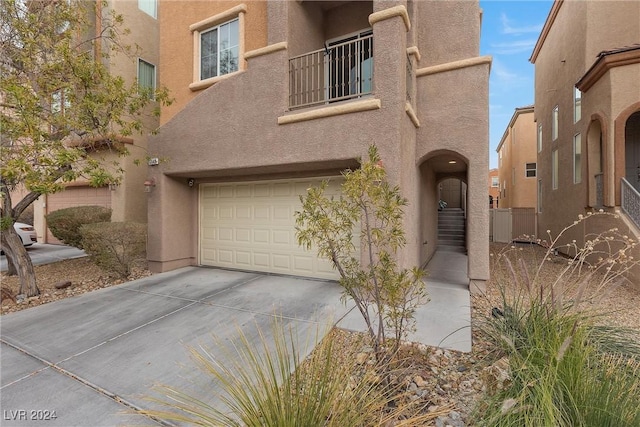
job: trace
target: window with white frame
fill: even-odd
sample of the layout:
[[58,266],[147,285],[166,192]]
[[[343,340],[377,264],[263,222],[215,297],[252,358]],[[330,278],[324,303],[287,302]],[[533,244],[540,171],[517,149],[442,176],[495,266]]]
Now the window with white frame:
[[534,163],[526,163],[525,166],[525,177],[529,178],[532,177],[536,177],[537,173],[537,165],[534,161]]
[[491,186],[496,188],[499,187],[499,178],[494,176],[495,177],[491,177]]
[[542,124],[538,124],[537,131],[537,142],[538,152],[541,152],[542,150],[542,135],[543,137],[542,128]]
[[557,149],[552,151],[552,175],[551,173],[552,189],[554,190],[558,188],[558,175],[559,169],[558,171],[559,166],[558,161],[558,151]]
[[199,37],[200,68],[199,79],[204,80],[238,71],[239,67],[239,19],[237,18],[232,20],[200,32]]
[[579,133],[574,135],[573,142],[573,182],[576,184],[581,182],[582,163],[581,154],[582,149],[581,134]]
[[139,93],[147,95],[150,99],[154,99],[154,94],[156,87],[156,69],[154,65],[139,58],[138,63],[138,83]]
[[555,141],[558,137],[558,128],[559,112],[559,108],[557,105],[553,108],[552,113],[552,140],[554,140]]
[[574,123],[576,123],[581,120],[581,91],[576,87],[574,87]]
[[149,15],[154,18],[157,18],[157,0],[138,0],[138,8]]

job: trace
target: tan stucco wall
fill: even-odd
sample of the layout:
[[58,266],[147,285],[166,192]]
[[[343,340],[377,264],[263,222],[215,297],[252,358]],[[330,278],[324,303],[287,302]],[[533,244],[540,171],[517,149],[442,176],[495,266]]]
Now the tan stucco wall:
[[512,118],[497,149],[502,155],[499,166],[499,174],[500,188],[505,190],[500,202],[500,208],[536,207],[537,195],[537,177],[526,177],[525,169],[527,163],[537,163],[537,130],[533,109],[529,109],[516,109]]
[[170,89],[175,101],[172,105],[162,109],[161,124],[166,123],[189,102],[203,91],[191,91],[188,86],[193,82],[194,52],[193,34],[188,27],[193,24],[228,10],[240,4],[246,4],[244,44],[246,52],[266,46],[267,42],[267,4],[263,1],[231,1],[227,0],[213,1],[199,1],[159,0],[158,9],[159,20],[162,30],[160,34],[160,60],[162,64],[160,75],[160,83]]
[[[168,160],[149,170],[158,183],[149,196],[149,261],[154,272],[197,263],[197,185],[206,182],[333,174],[347,166],[353,167],[371,144],[377,145],[391,181],[398,184],[409,201],[405,214],[406,247],[400,258],[404,266],[420,265],[431,255],[437,241],[437,204],[435,171],[425,169],[424,163],[431,153],[445,149],[462,153],[458,157],[467,165],[463,176],[469,185],[469,207],[474,211],[469,223],[469,276],[481,280],[488,279],[488,211],[486,192],[486,179],[488,168],[488,83],[489,63],[420,77],[417,82],[416,116],[421,124],[419,129],[405,112],[406,96],[405,92],[407,28],[401,14],[373,23],[374,45],[374,95],[363,99],[333,104],[328,108],[361,103],[374,106],[362,111],[300,121],[282,120],[303,113],[328,111],[326,106],[288,112],[288,57],[321,48],[325,37],[361,27],[366,14],[405,4],[393,1],[349,2],[335,10],[323,10],[317,2],[275,2],[267,4],[267,16],[281,18],[267,26],[269,43],[286,42],[287,48],[248,59],[245,71],[218,82],[175,110],[151,142],[150,155]],[[452,40],[438,34],[440,42],[449,44],[447,58],[461,59],[477,55],[479,12],[477,3],[463,1],[445,7],[434,5],[434,14],[422,6],[414,24],[419,27],[435,25],[451,14],[451,25],[461,25],[470,13],[475,24],[460,30],[469,37],[461,47],[457,37]],[[163,75],[178,74],[173,66],[190,76],[190,71],[179,67],[186,52],[163,65]],[[169,232],[162,231],[177,218],[191,218],[191,225],[182,224]],[[162,37],[162,54],[174,43]],[[187,178],[196,178],[194,189],[186,186]],[[190,82],[176,76],[172,86]],[[337,15],[352,14],[348,19]],[[193,20],[203,19],[193,14]]]
[[[597,161],[590,160],[590,156],[594,157],[598,138],[588,134],[601,128],[603,135],[603,162],[605,177],[605,206],[613,207],[619,204],[619,169],[624,167],[624,155],[618,154],[624,151],[624,137],[615,138],[621,127],[616,118],[640,102],[640,64],[628,64],[610,69],[582,94],[582,119],[573,124],[573,87],[585,74],[595,62],[597,54],[603,51],[629,46],[640,40],[640,2],[564,1],[535,59],[535,120],[543,125],[543,149],[538,158],[538,175],[543,183],[542,212],[539,216],[539,230],[550,230],[553,236],[595,204],[594,190]],[[578,133],[582,136],[582,183],[573,185],[573,136]],[[559,151],[559,189],[551,190],[551,151],[555,147]],[[551,111],[555,104],[560,107],[559,138],[551,142]],[[587,226],[567,233],[566,240],[575,239],[580,243],[584,241],[584,234],[592,232]],[[615,226],[615,222],[611,221],[608,226]]]

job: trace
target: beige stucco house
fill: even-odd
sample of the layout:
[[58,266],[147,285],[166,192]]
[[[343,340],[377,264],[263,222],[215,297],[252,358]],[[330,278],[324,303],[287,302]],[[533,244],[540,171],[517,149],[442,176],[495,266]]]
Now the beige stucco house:
[[[538,168],[539,230],[550,230],[554,234],[586,212],[602,209],[620,214],[618,218],[608,217],[599,221],[587,221],[584,230],[577,230],[566,238],[583,242],[585,234],[616,226],[623,234],[640,238],[640,148],[640,34],[640,1],[567,1],[555,0],[530,60],[535,66],[535,116],[538,138]],[[640,284],[640,275],[636,273],[635,282]]]
[[159,159],[159,165],[149,167],[149,233],[148,258],[150,270],[158,272],[190,265],[204,265],[324,278],[337,278],[330,266],[296,244],[293,214],[298,207],[299,197],[311,185],[330,178],[330,191],[339,195],[340,171],[357,166],[371,144],[377,145],[389,177],[409,200],[405,218],[407,244],[400,257],[403,266],[423,265],[437,249],[439,183],[451,177],[466,183],[466,241],[469,279],[480,281],[488,279],[488,209],[486,191],[488,164],[488,81],[491,58],[478,56],[481,14],[477,1],[428,2],[407,0],[389,1],[207,1],[186,3],[167,0],[159,3],[161,83],[170,89],[177,102],[162,112],[162,128],[150,141],[149,154]]
[[488,184],[489,204],[490,209],[494,209],[499,207],[500,199],[500,193],[499,168],[493,168],[489,170],[488,180]]
[[536,174],[537,153],[536,146],[536,126],[534,120],[534,108],[534,105],[516,108],[496,150],[498,154],[499,164],[499,186],[500,208],[536,208],[537,185]]
[[[115,161],[118,167],[124,171],[122,182],[118,185],[95,188],[80,180],[70,183],[63,192],[41,196],[34,204],[34,224],[40,243],[59,243],[47,228],[45,215],[59,209],[83,205],[96,205],[112,208],[112,221],[126,221],[147,222],[147,198],[144,192],[144,182],[147,176],[147,166],[135,164],[147,155],[147,134],[137,135],[120,139],[131,154],[125,158],[100,152],[96,156],[105,157],[104,164],[110,164]],[[105,5],[99,1],[95,2],[96,16],[106,16],[111,9],[124,17],[124,26],[130,31],[122,36],[125,44],[138,47],[131,56],[122,54],[111,56],[108,65],[111,74],[122,76],[128,84],[137,79],[142,86],[155,88],[156,84],[159,59],[159,38],[156,0],[109,0]],[[149,113],[145,120],[145,127],[149,132],[159,126],[159,119]],[[100,20],[93,19],[95,32],[101,31]],[[58,100],[58,104],[64,106],[64,100]],[[101,48],[107,49],[108,45]]]

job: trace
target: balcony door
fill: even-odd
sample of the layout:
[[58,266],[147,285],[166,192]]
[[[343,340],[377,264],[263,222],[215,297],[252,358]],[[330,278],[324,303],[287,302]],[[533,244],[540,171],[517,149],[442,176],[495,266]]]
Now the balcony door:
[[331,102],[347,99],[370,93],[372,89],[373,69],[373,38],[371,28],[349,35],[327,41],[325,56],[325,79],[328,83],[326,87],[326,99]]

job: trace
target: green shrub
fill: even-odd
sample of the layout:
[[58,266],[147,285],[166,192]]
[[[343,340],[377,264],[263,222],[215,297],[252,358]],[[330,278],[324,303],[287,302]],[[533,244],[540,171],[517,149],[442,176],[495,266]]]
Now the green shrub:
[[68,245],[83,249],[80,229],[81,225],[111,221],[111,209],[99,206],[80,206],[57,210],[47,215],[46,218],[48,227],[54,236],[59,240]]
[[147,224],[128,222],[104,222],[92,224],[85,224],[79,229],[82,236],[82,244],[85,250],[96,264],[108,271],[116,274],[124,279],[130,275],[132,267],[146,258]]
[[[499,255],[505,268],[495,267],[491,274],[499,279],[502,307],[493,309],[478,326],[486,338],[495,345],[496,356],[508,359],[509,379],[502,388],[489,391],[477,408],[475,425],[496,427],[505,426],[594,426],[640,426],[640,412],[636,409],[640,398],[640,334],[632,329],[600,325],[602,314],[589,309],[589,301],[625,281],[624,273],[638,263],[626,253],[637,245],[626,236],[620,236],[614,228],[587,240],[584,248],[574,247],[573,258],[553,257],[563,233],[581,224],[582,219],[568,227],[555,239],[550,239],[545,255],[535,268],[528,267],[524,257],[515,248]],[[540,277],[543,263],[556,263],[558,270],[554,277]],[[599,261],[586,262],[599,246]],[[606,251],[602,242],[615,249]]]

